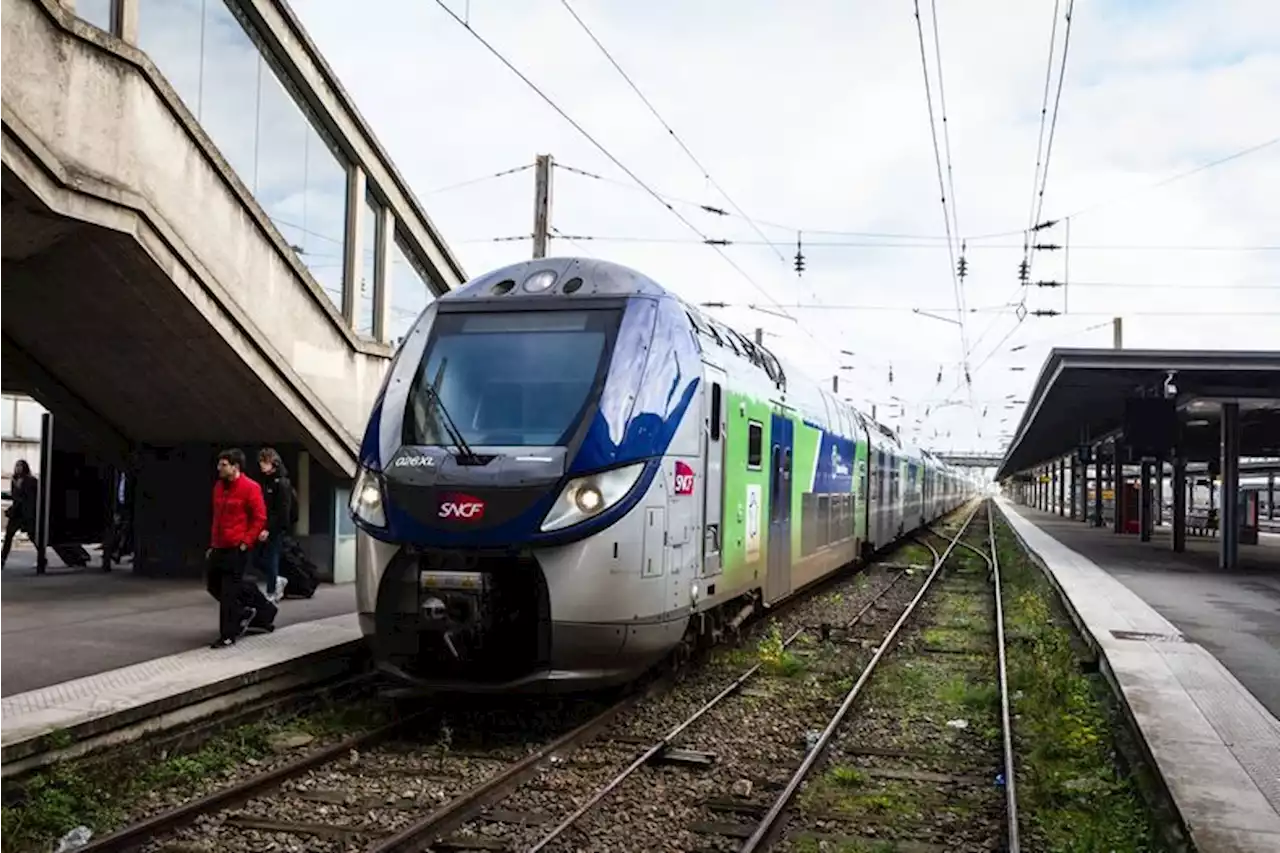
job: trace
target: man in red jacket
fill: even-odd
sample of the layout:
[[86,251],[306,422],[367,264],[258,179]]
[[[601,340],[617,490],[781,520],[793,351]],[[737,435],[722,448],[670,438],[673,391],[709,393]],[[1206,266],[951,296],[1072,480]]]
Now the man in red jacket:
[[217,465],[219,479],[213,489],[210,548],[207,552],[207,589],[220,602],[219,639],[212,644],[213,648],[229,647],[242,635],[256,615],[254,607],[241,608],[242,588],[250,551],[266,524],[266,510],[261,488],[255,481],[242,473],[246,457],[240,449],[234,448],[219,454]]

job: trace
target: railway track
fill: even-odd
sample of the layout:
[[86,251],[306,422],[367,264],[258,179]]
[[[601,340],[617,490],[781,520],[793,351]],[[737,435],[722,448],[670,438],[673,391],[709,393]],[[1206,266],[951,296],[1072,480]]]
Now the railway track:
[[[941,553],[926,543],[935,556],[928,574],[914,575],[908,570],[892,571],[842,621],[804,625],[775,640],[769,657],[746,668],[648,743],[621,727],[613,727],[558,766],[544,769],[533,783],[512,786],[510,794],[496,801],[470,803],[466,812],[440,814],[376,849],[381,853],[427,850],[442,851],[680,850],[757,850],[777,842],[799,813],[791,808],[795,795],[822,758],[854,701],[940,573],[977,514],[977,507]],[[806,668],[817,677],[796,679]],[[844,695],[832,716],[832,699]],[[778,703],[786,707],[782,719],[777,712]],[[846,688],[833,696],[833,686]],[[847,673],[862,672],[854,681]],[[757,819],[744,825],[743,816]]]
[[[820,841],[861,849],[882,842],[904,843],[919,851],[1019,851],[1020,847],[998,561],[989,504],[975,512],[950,542],[941,562],[845,698],[818,742],[739,850],[803,850]],[[860,712],[855,718],[848,714],[856,704]],[[892,634],[903,633],[895,648]]]
[[932,566],[875,565],[802,597],[751,628],[761,641],[749,651],[724,649],[676,683],[651,684],[647,693],[537,710],[517,701],[484,717],[458,707],[447,721],[436,711],[423,711],[94,841],[86,851],[131,850],[173,853],[252,850],[435,851],[629,849],[734,850],[744,841],[742,816],[760,817],[759,826],[792,816],[791,799],[805,777],[792,774],[797,763],[807,774],[833,739],[832,702],[842,694],[854,697],[956,547],[952,541],[942,553],[928,543]]

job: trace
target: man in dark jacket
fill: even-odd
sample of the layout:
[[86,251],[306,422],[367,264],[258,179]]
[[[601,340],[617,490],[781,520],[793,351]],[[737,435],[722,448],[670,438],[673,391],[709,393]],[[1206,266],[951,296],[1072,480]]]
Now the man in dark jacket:
[[206,554],[208,562],[207,577],[207,591],[220,602],[219,639],[212,644],[213,648],[229,647],[246,630],[257,614],[255,608],[244,606],[244,575],[252,549],[266,523],[266,511],[261,488],[255,481],[243,474],[245,459],[243,452],[236,448],[220,452],[217,463],[218,481],[213,488],[210,548]]
[[263,570],[266,583],[266,597],[274,603],[282,599],[288,578],[279,577],[279,568],[285,536],[291,532],[293,489],[281,457],[275,449],[269,447],[261,449],[258,456],[259,466],[263,477],[262,487],[267,513],[267,523],[259,536],[258,561]]
[[34,541],[36,528],[38,489],[37,479],[31,474],[29,466],[25,460],[19,459],[15,465],[11,482],[10,493],[11,503],[6,512],[7,520],[0,559],[0,567],[6,562],[11,550],[13,539],[17,532],[23,531]]

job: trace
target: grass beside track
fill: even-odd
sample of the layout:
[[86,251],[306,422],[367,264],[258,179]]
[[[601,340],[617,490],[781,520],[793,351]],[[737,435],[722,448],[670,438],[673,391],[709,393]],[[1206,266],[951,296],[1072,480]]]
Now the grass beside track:
[[196,794],[200,789],[240,768],[294,755],[279,756],[272,746],[272,736],[284,732],[309,734],[318,741],[350,736],[390,721],[390,706],[375,699],[324,701],[313,710],[297,715],[264,713],[264,719],[218,732],[192,751],[156,756],[131,752],[116,754],[108,761],[72,761],[53,764],[16,783],[5,785],[2,824],[5,853],[52,850],[60,837],[80,824],[89,827],[97,838],[114,830],[142,810],[157,811],[148,801],[159,791],[175,803]]
[[1083,673],[1073,630],[1050,583],[1030,559],[1002,519],[995,528],[1003,582],[1013,729],[1018,764],[1018,794],[1024,849],[1058,853],[1090,853],[1101,850],[1117,853],[1154,853],[1166,850],[1135,780],[1126,771],[1116,747],[1116,732],[1126,726],[1101,675]]

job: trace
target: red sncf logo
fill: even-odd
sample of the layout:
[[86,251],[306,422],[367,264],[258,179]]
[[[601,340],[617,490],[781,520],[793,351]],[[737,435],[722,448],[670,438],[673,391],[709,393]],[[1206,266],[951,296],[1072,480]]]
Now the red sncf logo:
[[485,507],[484,501],[476,497],[460,493],[448,493],[441,496],[438,517],[443,519],[467,521],[477,521],[483,518]]
[[694,471],[690,466],[682,461],[676,460],[675,465],[674,489],[676,495],[689,495],[693,494],[694,488]]

